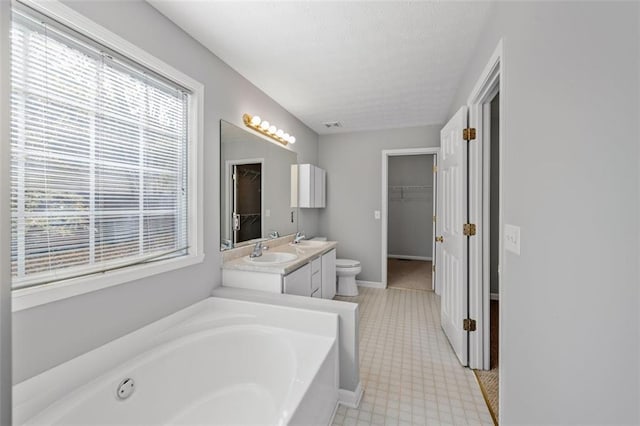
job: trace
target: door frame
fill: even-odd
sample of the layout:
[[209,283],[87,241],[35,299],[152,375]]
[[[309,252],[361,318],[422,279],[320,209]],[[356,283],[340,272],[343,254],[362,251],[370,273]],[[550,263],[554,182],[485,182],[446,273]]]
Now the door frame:
[[[489,195],[490,187],[490,103],[496,93],[500,93],[499,105],[500,113],[498,146],[499,152],[499,183],[498,187],[499,205],[499,261],[498,271],[499,283],[499,299],[503,299],[501,282],[503,274],[504,260],[503,230],[504,224],[503,214],[504,210],[504,142],[505,138],[504,127],[504,61],[503,40],[501,39],[475,85],[467,102],[469,109],[469,127],[476,128],[476,140],[469,142],[469,221],[478,225],[476,237],[469,240],[469,317],[477,320],[477,331],[469,334],[469,368],[490,370],[490,259],[489,255],[490,229]],[[500,336],[502,333],[502,314],[499,318]]]
[[[382,158],[381,207],[381,247],[381,288],[387,288],[387,267],[388,245],[388,159],[392,156],[434,155],[436,163],[440,151],[439,147],[428,147],[423,148],[390,149],[382,151]],[[431,258],[435,261],[434,257],[435,253],[433,253]]]
[[[233,234],[231,214],[233,211],[233,206],[230,204],[234,201],[232,197],[233,191],[233,166],[251,164],[261,164],[261,171],[262,175],[261,180],[261,238],[264,233],[264,192],[265,158],[251,158],[253,159],[225,160],[225,178],[226,182],[225,189],[225,204],[226,208],[224,214],[225,214],[224,225],[226,230],[231,230],[231,239],[232,243],[234,239]],[[250,241],[245,241],[236,246],[234,241],[234,247],[250,244]]]

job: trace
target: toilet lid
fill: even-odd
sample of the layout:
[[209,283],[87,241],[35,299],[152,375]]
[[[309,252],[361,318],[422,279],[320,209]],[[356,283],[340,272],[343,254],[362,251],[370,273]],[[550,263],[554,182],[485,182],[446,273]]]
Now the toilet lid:
[[356,260],[346,259],[336,259],[336,266],[339,267],[349,268],[350,267],[356,267],[360,265],[360,262]]

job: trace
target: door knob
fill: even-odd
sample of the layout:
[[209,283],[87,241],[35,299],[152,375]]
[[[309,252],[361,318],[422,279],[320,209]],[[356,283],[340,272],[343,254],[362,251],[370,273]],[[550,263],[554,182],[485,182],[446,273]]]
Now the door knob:
[[444,241],[444,240],[443,236],[436,236],[435,239],[436,243],[437,242],[443,243]]

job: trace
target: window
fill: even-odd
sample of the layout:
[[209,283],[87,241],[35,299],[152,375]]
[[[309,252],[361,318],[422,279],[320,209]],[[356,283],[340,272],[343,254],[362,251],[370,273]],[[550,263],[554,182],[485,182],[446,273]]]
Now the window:
[[194,240],[193,197],[190,181],[193,131],[193,92],[156,72],[29,8],[17,5],[12,14],[11,133],[12,280],[14,289],[38,286],[66,279],[89,276],[152,262],[197,254],[191,246]]

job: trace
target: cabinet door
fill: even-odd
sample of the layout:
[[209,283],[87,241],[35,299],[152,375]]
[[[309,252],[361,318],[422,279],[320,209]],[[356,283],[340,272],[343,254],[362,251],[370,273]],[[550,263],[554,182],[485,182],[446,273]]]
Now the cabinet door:
[[321,298],[333,299],[336,293],[336,250],[333,249],[322,256],[321,274]]
[[326,206],[326,170],[322,169],[321,170],[321,192],[320,203],[321,204],[316,207],[325,208]]
[[324,183],[323,174],[324,170],[318,167],[314,166],[313,168],[314,176],[314,203],[313,207],[320,208],[318,207],[323,207],[324,201],[323,203]]
[[284,293],[289,294],[305,296],[311,296],[311,268],[310,264],[306,264],[306,265],[284,276]]
[[315,175],[314,166],[310,164],[300,164],[298,168],[298,206],[302,208],[309,208],[314,207],[315,201]]

